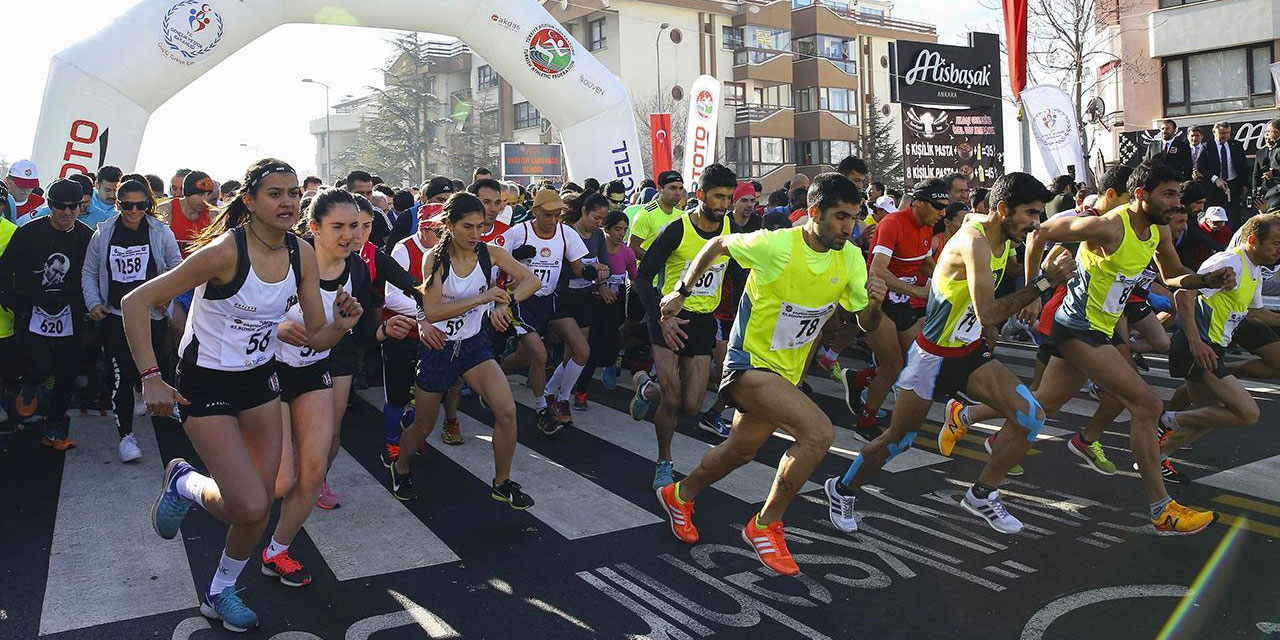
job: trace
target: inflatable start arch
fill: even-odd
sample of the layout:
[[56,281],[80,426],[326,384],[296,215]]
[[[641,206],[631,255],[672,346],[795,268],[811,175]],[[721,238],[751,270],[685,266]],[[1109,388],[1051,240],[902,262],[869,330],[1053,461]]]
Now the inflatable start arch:
[[288,23],[336,23],[447,34],[461,39],[534,104],[560,130],[569,172],[574,177],[621,178],[630,192],[644,174],[630,96],[623,85],[534,0],[143,0],[93,37],[67,48],[52,59],[32,156],[44,175],[94,171],[106,162],[133,169],[149,115],[188,84],[228,56],[275,27]]

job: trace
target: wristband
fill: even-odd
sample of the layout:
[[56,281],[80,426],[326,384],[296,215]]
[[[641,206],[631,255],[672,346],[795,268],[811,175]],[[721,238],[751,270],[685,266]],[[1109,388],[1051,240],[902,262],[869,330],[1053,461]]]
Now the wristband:
[[144,382],[147,380],[161,375],[161,371],[158,366],[154,366],[145,370],[139,374],[139,378],[140,382]]
[[1054,287],[1046,276],[1040,275],[1033,279],[1031,283],[1040,293],[1045,293]]
[[681,296],[686,298],[690,296],[688,288],[683,279],[679,280],[674,288],[674,291]]

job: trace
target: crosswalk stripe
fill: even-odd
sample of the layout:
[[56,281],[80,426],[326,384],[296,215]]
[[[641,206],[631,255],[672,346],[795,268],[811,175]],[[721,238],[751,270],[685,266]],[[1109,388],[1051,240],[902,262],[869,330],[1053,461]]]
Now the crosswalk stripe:
[[1223,495],[1214,498],[1213,501],[1247,509],[1260,513],[1276,517],[1280,517],[1280,506],[1275,505],[1232,495]]
[[1197,479],[1196,483],[1244,494],[1272,502],[1280,502],[1280,454]]
[[459,561],[459,556],[396,499],[389,492],[380,482],[344,450],[340,449],[329,471],[328,480],[344,498],[341,509],[329,511],[315,508],[305,525],[305,530],[338,580],[343,581]]
[[92,417],[75,418],[73,434],[79,445],[66,453],[50,552],[48,572],[39,633],[43,635],[198,607],[193,577],[181,538],[165,541],[152,530],[150,510],[162,484],[162,461],[149,418],[136,420],[135,436],[144,455],[142,462],[121,464],[117,455],[118,436],[112,418]]
[[[641,527],[663,521],[658,516],[601,487],[575,472],[522,445],[517,443],[511,475],[536,502],[528,512],[570,540]],[[428,438],[432,446],[488,485],[495,474],[491,443],[493,429],[473,418],[461,413],[459,419],[463,434],[469,440],[463,445],[445,445],[436,438]]]

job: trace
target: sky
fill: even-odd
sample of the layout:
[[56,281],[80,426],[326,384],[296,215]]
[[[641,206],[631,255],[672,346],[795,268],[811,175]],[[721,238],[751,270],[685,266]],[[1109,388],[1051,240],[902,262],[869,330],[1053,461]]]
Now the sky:
[[[201,168],[220,180],[240,178],[246,166],[265,155],[280,157],[306,173],[315,167],[315,138],[308,133],[309,120],[324,116],[324,88],[299,82],[305,76],[331,85],[330,102],[337,103],[346,95],[363,95],[369,86],[382,87],[382,77],[376,70],[390,54],[390,31],[357,27],[314,25],[283,25],[225,59],[159,108],[151,117],[141,148],[137,169],[167,178],[179,167]],[[32,2],[6,0],[0,27],[0,46],[8,53],[4,83],[11,91],[0,104],[0,156],[10,162],[30,155],[50,60],[60,50],[99,31],[138,0],[47,0]],[[941,43],[964,44],[966,31],[973,28],[1000,32],[1000,15],[972,1],[940,0],[897,0],[893,16],[930,23],[945,15],[945,23],[938,24]],[[269,72],[276,105],[267,111],[252,107],[233,97],[244,78],[260,77]],[[1006,159],[1017,152],[1017,144],[1006,135]],[[1005,123],[1014,122],[1006,112]]]

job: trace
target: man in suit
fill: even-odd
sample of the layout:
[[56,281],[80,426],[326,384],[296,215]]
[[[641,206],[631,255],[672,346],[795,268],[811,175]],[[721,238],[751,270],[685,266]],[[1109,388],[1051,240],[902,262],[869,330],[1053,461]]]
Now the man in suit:
[[1191,181],[1199,187],[1202,193],[1208,194],[1213,188],[1211,177],[1218,174],[1218,158],[1211,150],[1206,129],[1199,127],[1188,127],[1187,133],[1190,149],[1192,169]]
[[1249,181],[1247,159],[1241,143],[1231,138],[1232,132],[1231,125],[1226,122],[1218,122],[1213,125],[1214,142],[1208,149],[1210,155],[1216,157],[1212,172],[1204,172],[1207,178],[1214,188],[1211,192],[1211,204],[1222,206],[1227,210],[1229,226],[1233,229],[1238,229],[1248,215],[1244,194]]
[[1166,164],[1182,172],[1183,180],[1190,180],[1192,172],[1190,146],[1186,140],[1177,138],[1177,125],[1171,118],[1160,121],[1161,136],[1149,144],[1144,158],[1159,158]]
[[1280,117],[1269,122],[1264,133],[1265,144],[1259,148],[1255,157],[1251,187],[1255,193],[1260,190],[1265,191],[1280,185]]

